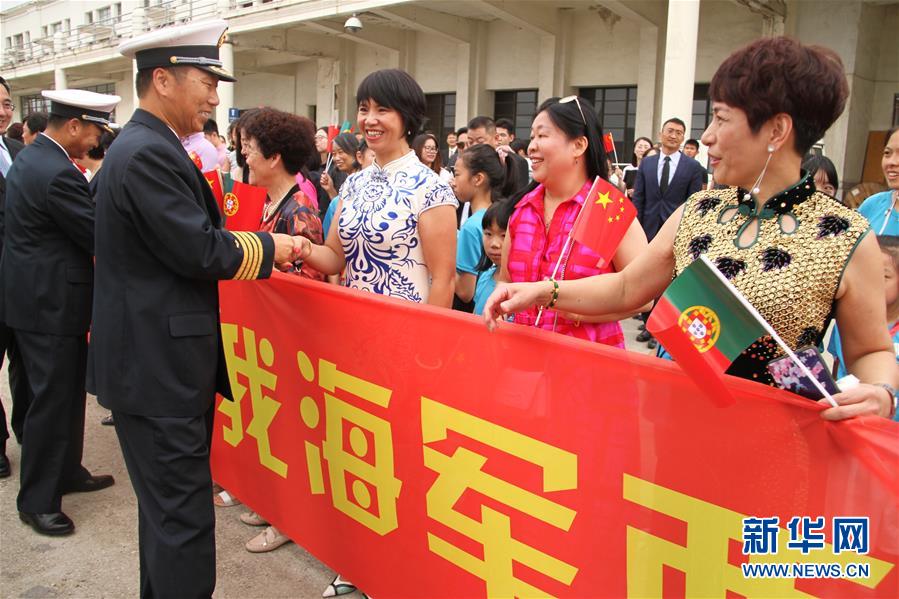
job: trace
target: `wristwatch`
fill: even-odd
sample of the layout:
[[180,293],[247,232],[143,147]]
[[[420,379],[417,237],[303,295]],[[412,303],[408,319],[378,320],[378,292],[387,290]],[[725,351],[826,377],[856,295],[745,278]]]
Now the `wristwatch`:
[[887,383],[876,383],[875,385],[884,389],[890,394],[891,400],[890,412],[887,417],[891,419],[895,417],[897,410],[897,403],[899,403],[899,398],[897,398],[896,390],[893,386]]

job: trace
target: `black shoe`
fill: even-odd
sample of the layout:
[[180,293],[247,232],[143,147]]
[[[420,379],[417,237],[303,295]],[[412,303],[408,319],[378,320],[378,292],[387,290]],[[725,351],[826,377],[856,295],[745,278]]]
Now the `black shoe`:
[[34,514],[19,511],[19,516],[22,521],[32,527],[34,531],[40,534],[52,536],[59,536],[71,534],[74,530],[74,524],[70,518],[65,514],[61,512],[40,514]]
[[641,342],[645,342],[649,341],[652,337],[648,330],[644,330],[636,336],[636,341]]
[[652,338],[651,338],[648,343],[647,345],[649,349],[654,349],[656,348],[658,344],[656,339]]
[[645,325],[641,320],[641,324],[638,325],[638,330],[642,331],[645,330]]
[[114,418],[112,413],[110,413],[102,419],[101,420],[101,424],[104,425],[109,426],[113,426],[114,424]]
[[112,486],[115,482],[113,476],[109,475],[93,475],[82,480],[64,485],[61,491],[61,494],[94,492]]
[[0,456],[0,478],[5,478],[11,476],[11,470],[10,463],[7,456],[3,452]]

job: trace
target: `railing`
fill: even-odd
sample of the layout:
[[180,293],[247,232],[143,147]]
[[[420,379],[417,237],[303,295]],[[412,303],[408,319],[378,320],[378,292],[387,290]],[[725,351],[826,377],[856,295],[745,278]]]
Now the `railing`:
[[154,29],[217,16],[219,9],[219,0],[192,0],[183,4],[180,0],[171,0],[147,7],[139,7],[130,12],[90,23],[76,26],[67,32],[58,32],[50,36],[33,40],[25,44],[4,49],[0,69],[13,69],[25,67],[95,50],[116,47],[122,40]]

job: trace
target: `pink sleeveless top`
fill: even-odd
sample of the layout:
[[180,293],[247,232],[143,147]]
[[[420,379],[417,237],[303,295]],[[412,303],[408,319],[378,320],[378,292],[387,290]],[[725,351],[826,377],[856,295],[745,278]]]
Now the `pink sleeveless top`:
[[[511,246],[507,266],[512,282],[533,282],[549,279],[591,186],[589,180],[574,197],[560,204],[555,211],[547,231],[544,221],[544,186],[540,185],[521,199],[510,219],[507,233],[510,237]],[[625,345],[622,330],[618,322],[602,323],[582,323],[578,326],[560,313],[545,310],[540,323],[540,328],[591,341],[625,349]],[[601,259],[594,251],[578,242],[573,241],[557,272],[556,280],[572,280],[615,271],[611,264],[601,267],[597,266]],[[535,307],[515,314],[515,323],[533,326],[539,309]]]

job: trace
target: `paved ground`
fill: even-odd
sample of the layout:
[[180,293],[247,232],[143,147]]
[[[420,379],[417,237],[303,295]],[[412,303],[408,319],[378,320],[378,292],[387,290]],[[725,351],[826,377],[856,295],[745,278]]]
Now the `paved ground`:
[[[13,467],[13,476],[0,480],[0,597],[51,598],[102,598],[135,597],[138,593],[138,569],[136,504],[113,428],[98,424],[105,412],[90,395],[88,399],[84,463],[92,472],[113,474],[118,482],[113,487],[96,493],[68,495],[63,499],[63,510],[76,522],[76,532],[70,537],[54,538],[37,535],[19,521],[15,505],[18,486],[19,447],[12,438],[6,450]],[[317,598],[334,575],[329,569],[300,547],[291,544],[267,554],[255,555],[246,552],[243,545],[257,530],[241,523],[238,517],[245,507],[217,508],[217,598]],[[630,349],[647,352],[645,344],[634,343],[637,322],[630,319],[623,322]],[[0,374],[0,395],[9,415],[9,395],[5,366]],[[347,597],[353,599],[362,596],[357,593]]]

